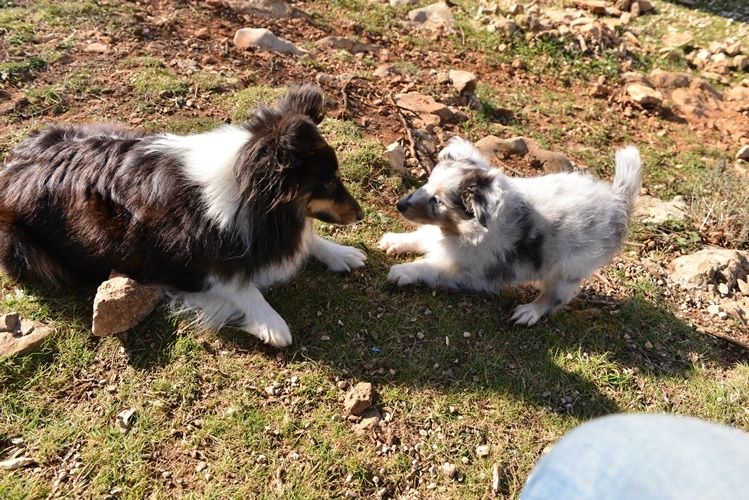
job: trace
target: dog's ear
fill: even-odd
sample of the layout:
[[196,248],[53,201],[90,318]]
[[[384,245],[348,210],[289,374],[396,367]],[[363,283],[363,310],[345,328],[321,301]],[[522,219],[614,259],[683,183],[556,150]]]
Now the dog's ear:
[[301,167],[305,159],[321,151],[326,148],[327,144],[321,135],[318,128],[310,119],[296,115],[283,118],[281,124],[281,130],[278,142],[278,146],[277,150],[281,164],[288,168],[296,168]]
[[308,84],[300,86],[291,87],[287,95],[279,102],[279,108],[283,114],[300,114],[308,116],[315,124],[319,124],[323,120],[325,112],[324,97],[320,88],[314,85]]
[[438,156],[439,161],[460,160],[464,160],[481,167],[488,166],[485,159],[477,148],[470,142],[459,137],[453,137],[448,141],[446,145],[441,151]]
[[487,227],[489,218],[491,214],[493,205],[490,201],[490,197],[488,191],[492,183],[492,178],[486,171],[477,168],[471,170],[465,174],[459,186],[463,208],[467,214],[474,217],[482,226]]

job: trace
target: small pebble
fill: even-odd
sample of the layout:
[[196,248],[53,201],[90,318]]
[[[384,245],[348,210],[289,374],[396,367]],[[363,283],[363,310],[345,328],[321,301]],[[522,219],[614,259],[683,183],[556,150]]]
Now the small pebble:
[[479,458],[485,457],[489,455],[490,451],[490,449],[489,445],[480,445],[476,447],[476,453]]

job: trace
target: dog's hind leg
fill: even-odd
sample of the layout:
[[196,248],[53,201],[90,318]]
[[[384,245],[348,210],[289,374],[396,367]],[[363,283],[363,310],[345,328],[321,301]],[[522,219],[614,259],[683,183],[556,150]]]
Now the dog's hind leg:
[[324,239],[313,233],[309,246],[310,253],[318,260],[325,264],[331,271],[338,272],[346,272],[364,265],[367,257],[363,251],[354,247],[341,245]]
[[544,281],[542,291],[532,303],[524,304],[516,307],[511,318],[514,324],[530,326],[534,324],[544,315],[557,309],[562,306],[567,304],[578,292],[580,285],[580,280],[563,279],[558,281]]
[[0,213],[0,270],[18,281],[33,280],[49,283],[57,283],[70,280],[61,266],[43,249],[38,246],[19,229],[12,224],[5,221]]
[[383,235],[378,243],[378,247],[389,255],[396,255],[406,253],[416,253],[423,254],[428,252],[443,237],[439,227],[430,225],[423,225],[415,231],[408,233],[394,233],[390,232]]

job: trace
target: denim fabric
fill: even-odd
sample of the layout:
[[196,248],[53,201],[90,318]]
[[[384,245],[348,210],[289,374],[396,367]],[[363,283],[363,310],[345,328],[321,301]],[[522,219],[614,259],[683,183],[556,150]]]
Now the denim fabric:
[[532,472],[520,496],[521,500],[552,499],[633,499],[642,500],[685,499],[716,500],[749,499],[749,434],[725,426],[708,423],[697,419],[675,416],[634,414],[604,417],[581,425],[562,438],[546,456],[541,459]]

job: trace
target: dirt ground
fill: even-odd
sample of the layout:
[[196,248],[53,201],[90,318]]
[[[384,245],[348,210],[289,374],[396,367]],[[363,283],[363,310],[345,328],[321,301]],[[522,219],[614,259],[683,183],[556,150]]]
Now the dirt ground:
[[[0,459],[28,455],[35,461],[0,478],[0,496],[165,497],[382,497],[437,498],[516,496],[533,463],[564,431],[589,418],[614,412],[657,411],[691,414],[749,430],[749,368],[747,362],[749,296],[737,291],[719,297],[716,287],[684,291],[670,277],[673,259],[710,246],[749,251],[749,162],[735,159],[738,150],[749,142],[749,69],[696,65],[688,60],[702,48],[736,42],[749,57],[749,11],[742,1],[682,3],[653,0],[656,9],[614,28],[618,42],[606,45],[602,34],[584,52],[574,36],[538,35],[522,25],[534,12],[527,1],[515,35],[487,30],[500,16],[512,19],[510,2],[452,2],[455,25],[449,29],[422,29],[408,22],[408,11],[428,3],[395,7],[372,0],[299,1],[288,18],[250,11],[242,1],[0,1],[0,154],[3,158],[25,134],[51,122],[113,121],[148,130],[193,133],[247,118],[258,103],[271,102],[291,84],[314,82],[327,96],[326,137],[339,152],[344,176],[368,212],[364,224],[353,228],[320,227],[324,234],[368,250],[367,269],[327,280],[321,266],[307,265],[298,280],[268,295],[295,331],[295,346],[277,353],[232,330],[218,334],[191,331],[188,323],[159,312],[127,336],[94,341],[90,336],[90,294],[37,289],[3,279],[1,312],[16,311],[53,324],[62,334],[33,356],[0,359]],[[678,195],[686,198],[685,219],[651,224],[636,220],[621,256],[590,280],[569,308],[525,333],[508,326],[510,306],[534,293],[525,287],[498,298],[389,289],[384,279],[391,260],[375,248],[381,233],[403,227],[393,203],[425,179],[441,145],[454,134],[469,138],[524,136],[603,178],[611,178],[614,148],[630,143],[640,146],[645,162],[644,193],[667,201]],[[357,433],[340,409],[345,389],[361,379],[375,382],[381,426]],[[244,27],[263,27],[309,52],[302,57],[234,47],[235,32]],[[650,82],[663,96],[659,105],[639,105],[626,90],[656,69],[691,75],[687,87]],[[398,108],[397,94],[419,91],[450,107],[460,118],[442,121]],[[511,176],[544,175],[543,169],[528,156],[491,159]],[[358,53],[316,45],[325,36],[346,37],[378,48]],[[459,94],[445,74],[452,69],[474,72],[479,82],[474,92]],[[406,175],[392,172],[384,155],[385,146],[397,141],[406,149]],[[690,32],[690,45],[664,52],[664,34]],[[707,306],[730,299],[739,309],[719,319]],[[119,412],[134,409],[134,425],[117,426]],[[563,1],[535,1],[541,11],[564,8]],[[442,463],[456,463],[458,475],[445,478]],[[502,470],[501,485],[492,487],[493,465]],[[493,450],[485,460],[474,451],[484,444]]]

